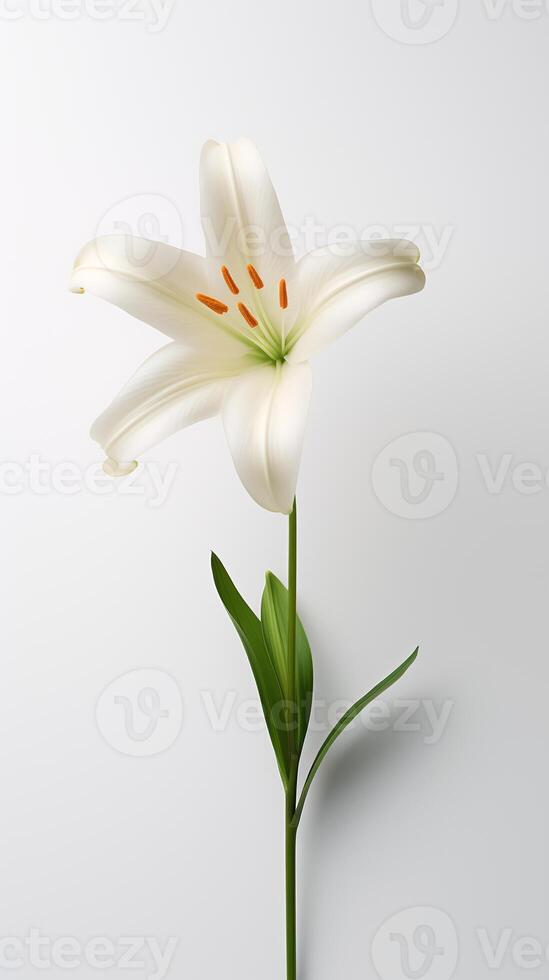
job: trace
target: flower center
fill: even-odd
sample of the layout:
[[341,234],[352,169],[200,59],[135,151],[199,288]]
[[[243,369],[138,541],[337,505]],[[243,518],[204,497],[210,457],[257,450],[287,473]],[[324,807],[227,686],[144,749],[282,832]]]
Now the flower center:
[[[286,279],[280,279],[278,285],[278,304],[282,312],[280,333],[275,329],[264,314],[258,319],[242,301],[236,302],[236,308],[250,330],[255,332],[250,336],[255,346],[265,354],[270,360],[277,361],[284,360],[286,341],[284,330],[284,312],[288,306],[288,295]],[[229,306],[224,302],[214,297],[200,293],[195,293],[196,299],[217,315],[223,316],[229,312]],[[239,295],[240,290],[227,266],[223,265],[220,270],[223,279],[230,292],[235,296]],[[259,273],[252,264],[247,264],[246,269],[254,288],[258,291],[264,289],[264,283]]]

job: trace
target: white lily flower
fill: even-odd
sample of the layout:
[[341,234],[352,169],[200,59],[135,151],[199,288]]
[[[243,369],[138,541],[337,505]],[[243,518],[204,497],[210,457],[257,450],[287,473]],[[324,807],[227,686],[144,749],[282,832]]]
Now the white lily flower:
[[73,291],[95,293],[169,336],[173,340],[148,359],[92,427],[92,436],[107,452],[106,472],[121,476],[136,467],[135,458],[174,432],[199,420],[220,414],[238,475],[251,496],[267,510],[287,514],[292,510],[311,389],[309,357],[353,326],[368,312],[389,299],[418,292],[425,285],[417,248],[408,241],[359,242],[337,249],[319,248],[296,262],[275,191],[255,145],[245,138],[230,144],[206,143],[201,157],[201,208],[208,255],[204,258],[164,244],[123,235],[104,236],[86,245],[75,262],[71,285]]

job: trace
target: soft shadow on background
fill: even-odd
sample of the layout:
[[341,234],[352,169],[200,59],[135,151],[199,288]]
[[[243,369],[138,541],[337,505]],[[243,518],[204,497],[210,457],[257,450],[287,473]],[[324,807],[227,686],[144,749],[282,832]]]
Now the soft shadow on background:
[[[302,822],[300,844],[303,849],[302,878],[300,894],[301,929],[300,978],[310,980],[315,975],[308,969],[312,952],[318,948],[319,928],[315,912],[313,897],[327,887],[317,855],[334,846],[338,836],[345,836],[349,829],[349,823],[363,823],[365,841],[373,848],[390,848],[391,840],[377,841],[368,833],[372,823],[372,810],[383,813],[387,797],[391,794],[393,807],[396,796],[392,783],[405,756],[413,766],[413,747],[403,745],[403,734],[390,729],[384,732],[372,732],[358,728],[340,738],[327,757],[311,791],[309,801],[309,811]],[[335,882],[331,898],[334,918],[338,917],[341,906],[341,894],[347,888],[343,871],[339,883]],[[368,844],[366,843],[362,859],[368,868]],[[404,797],[399,803],[405,819],[406,801]],[[391,711],[389,720],[393,723],[398,716],[397,712]],[[387,791],[384,799],[384,786]]]

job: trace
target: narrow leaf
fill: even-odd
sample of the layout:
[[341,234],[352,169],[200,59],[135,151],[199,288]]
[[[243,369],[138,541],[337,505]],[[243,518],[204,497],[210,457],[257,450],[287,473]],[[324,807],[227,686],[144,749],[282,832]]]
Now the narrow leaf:
[[219,595],[240,637],[249,660],[258,690],[267,726],[277,760],[284,786],[287,787],[289,777],[290,763],[289,735],[285,728],[283,713],[284,693],[263,637],[261,622],[239,593],[219,558],[212,553],[211,564],[214,581]]
[[294,827],[298,826],[307,796],[314,778],[325,756],[338,737],[365,707],[403,676],[416,659],[420,648],[416,648],[412,655],[400,666],[357,702],[345,713],[324,742],[315,759],[303,788],[299,802],[292,822]]
[[[286,701],[289,697],[288,645],[289,599],[288,591],[281,581],[271,572],[267,572],[261,607],[261,621],[264,639],[279,678]],[[301,752],[307,731],[312,704],[313,686],[313,663],[310,646],[303,626],[298,616],[296,627],[296,656],[297,676],[296,692],[298,708],[297,716],[298,730],[298,751]],[[295,725],[295,720],[290,720]]]

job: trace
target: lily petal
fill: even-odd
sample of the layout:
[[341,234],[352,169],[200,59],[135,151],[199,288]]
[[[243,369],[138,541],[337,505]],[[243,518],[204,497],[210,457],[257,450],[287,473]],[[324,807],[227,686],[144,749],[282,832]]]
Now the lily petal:
[[425,282],[425,275],[418,265],[419,251],[411,242],[403,240],[387,240],[354,243],[346,248],[343,256],[332,245],[320,248],[305,255],[297,264],[297,281],[300,294],[301,306],[294,326],[288,336],[288,361],[295,362],[307,360],[311,355],[336,339],[353,326],[367,313],[387,300],[421,291]]
[[238,348],[237,353],[241,355],[243,346],[251,346],[251,341],[239,324],[233,325],[228,317],[216,313],[196,299],[197,293],[215,297],[212,265],[207,259],[160,242],[156,242],[125,235],[112,235],[96,239],[85,246],[76,259],[71,281],[71,289],[76,293],[88,291],[108,301],[159,330],[178,342],[182,342],[199,351],[229,352]]
[[183,345],[171,342],[147,359],[114,400],[93,425],[91,435],[103,448],[107,456],[106,470],[112,475],[123,475],[131,470],[134,459],[173,433],[193,423],[216,415],[219,411],[224,397],[235,376],[248,366],[246,358],[239,361],[218,361],[191,352]]
[[[202,153],[200,171],[201,203],[202,221],[208,254],[214,263],[228,268],[241,294],[240,298],[263,318],[274,325],[279,318],[278,286],[281,279],[291,279],[295,268],[293,250],[275,190],[258,150],[252,141],[242,138],[227,144],[210,141],[205,144]],[[258,289],[254,282],[254,270],[263,284]]]
[[239,380],[228,392],[221,412],[228,442],[239,477],[247,490],[256,502],[268,510],[287,514],[291,511],[294,499],[312,382],[309,364],[279,364],[261,365]]

